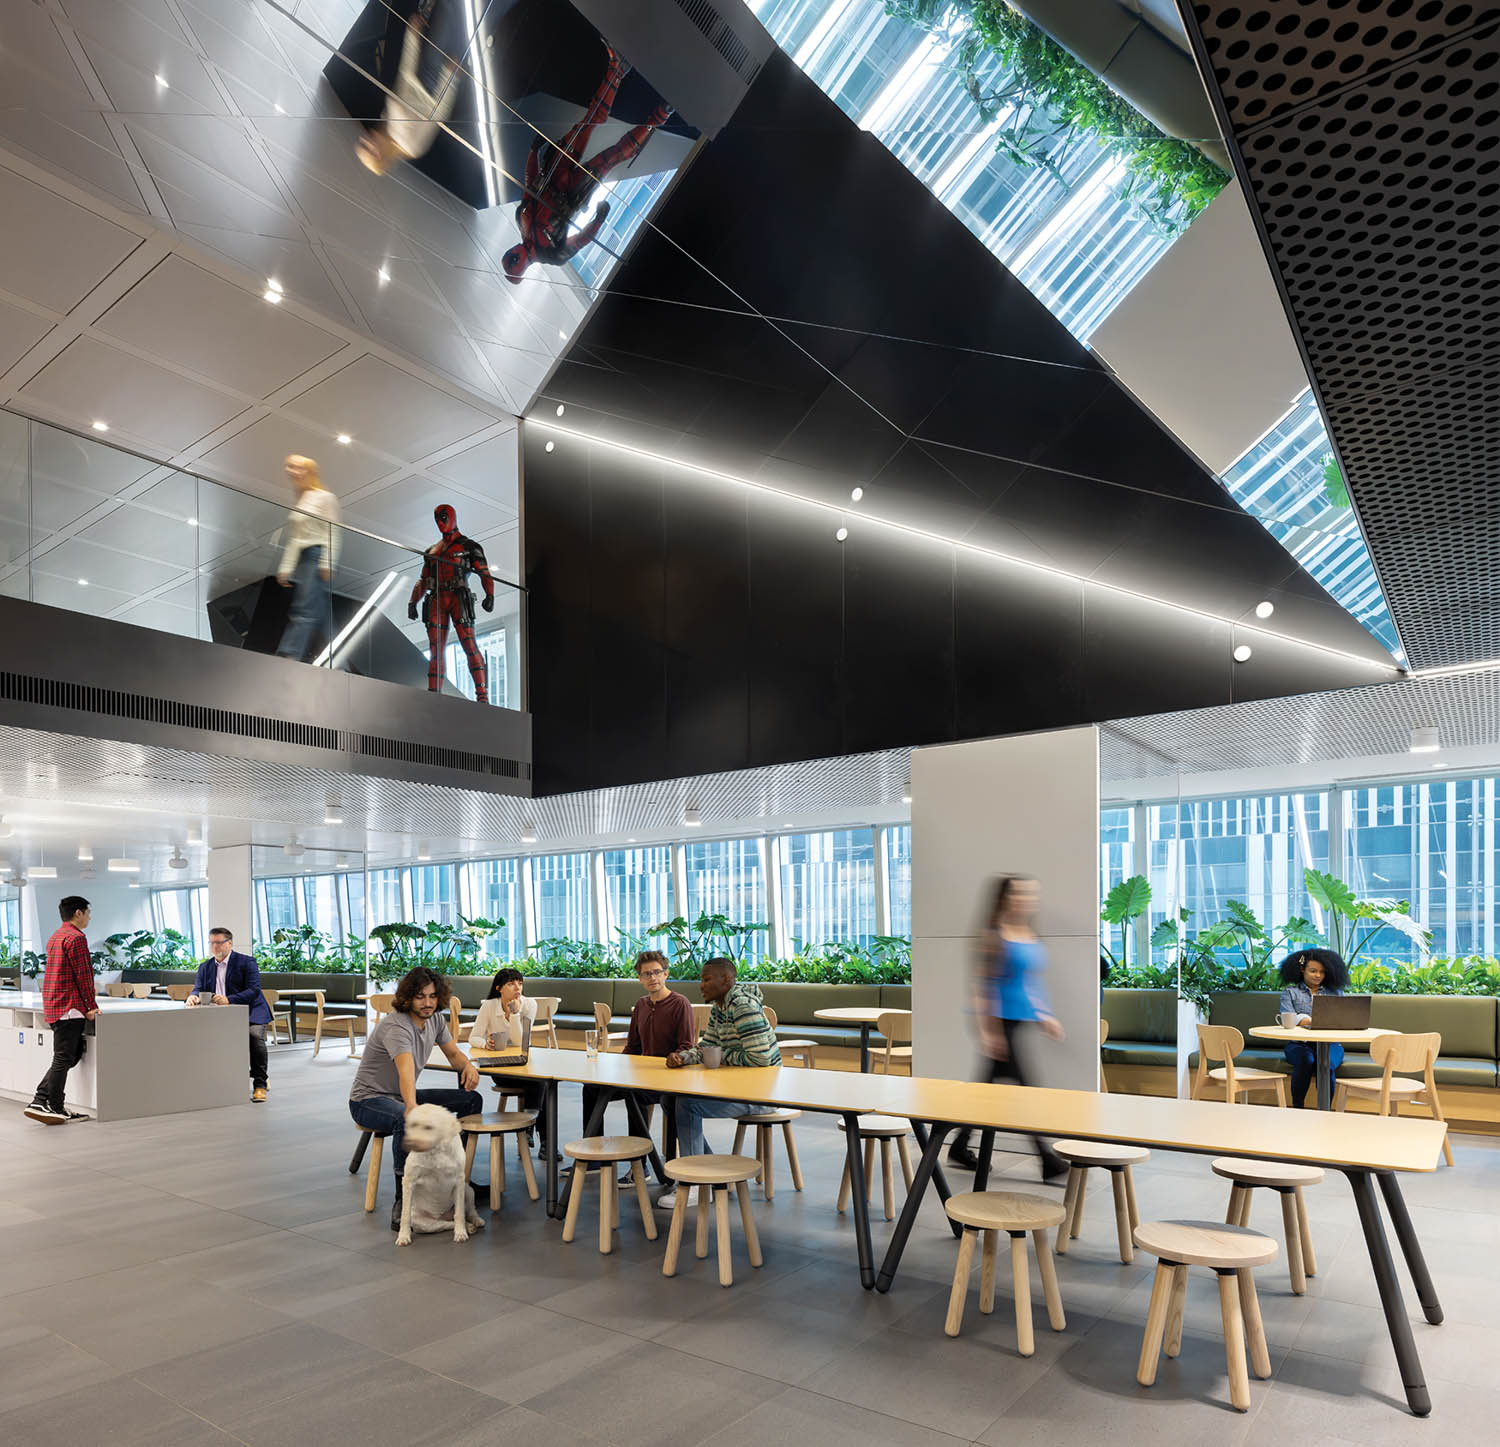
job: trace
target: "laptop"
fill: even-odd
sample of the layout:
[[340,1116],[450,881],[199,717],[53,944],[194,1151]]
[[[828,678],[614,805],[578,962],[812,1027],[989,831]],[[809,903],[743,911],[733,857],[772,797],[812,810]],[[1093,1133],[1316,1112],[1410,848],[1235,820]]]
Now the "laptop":
[[1320,993],[1312,998],[1310,1030],[1367,1030],[1370,1024],[1371,1000],[1370,995],[1327,995]]
[[526,1065],[529,1061],[529,1054],[531,1031],[531,1021],[523,1017],[521,1021],[522,1031],[521,1043],[519,1047],[509,1046],[502,1052],[484,1057],[483,1063],[488,1066],[517,1066]]

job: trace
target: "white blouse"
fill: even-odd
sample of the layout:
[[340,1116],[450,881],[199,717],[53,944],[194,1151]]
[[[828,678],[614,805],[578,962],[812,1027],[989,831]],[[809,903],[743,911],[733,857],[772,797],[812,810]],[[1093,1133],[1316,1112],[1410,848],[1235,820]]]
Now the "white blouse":
[[476,1048],[488,1048],[488,1034],[495,1033],[497,1048],[518,1047],[522,1044],[521,1020],[535,1021],[537,1005],[535,1000],[522,995],[515,1003],[518,1010],[507,1019],[501,1000],[497,998],[486,999],[481,1004],[470,1034],[469,1044]]

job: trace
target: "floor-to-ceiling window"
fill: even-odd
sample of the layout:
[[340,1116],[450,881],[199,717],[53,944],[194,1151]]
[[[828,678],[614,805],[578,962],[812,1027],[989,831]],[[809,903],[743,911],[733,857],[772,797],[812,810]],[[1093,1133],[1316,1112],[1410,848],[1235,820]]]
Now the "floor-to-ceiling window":
[[[1135,812],[1133,808],[1108,808],[1100,811],[1100,899],[1105,899],[1113,888],[1134,874],[1134,824]],[[1129,926],[1101,923],[1102,942],[1116,960],[1123,962],[1136,956],[1134,944],[1129,937]]]
[[602,865],[610,930],[638,938],[645,935],[653,926],[672,919],[675,915],[670,845],[641,846],[603,851]]
[[452,926],[458,923],[457,887],[455,869],[452,864],[425,864],[410,868],[409,873],[412,907],[411,922],[423,925],[434,923]]
[[484,953],[502,960],[516,959],[524,952],[524,903],[522,898],[519,859],[504,858],[471,862],[463,865],[470,918],[504,923],[494,933],[487,936],[482,945]]
[[174,929],[191,941],[195,953],[207,955],[207,933],[211,925],[205,919],[207,904],[207,889],[203,885],[179,888],[155,890],[151,892],[150,903],[154,929],[159,930]]
[[537,856],[533,861],[535,899],[539,940],[564,938],[590,942],[594,937],[589,857],[585,852]]
[[407,917],[402,887],[401,870],[392,868],[369,871],[368,880],[368,913],[372,930],[384,924],[404,922]]
[[889,902],[888,934],[909,937],[911,933],[912,869],[910,824],[889,826],[883,832],[886,854],[886,867]]
[[[694,841],[683,845],[686,900],[684,914],[692,921],[704,915],[724,915],[734,925],[768,923],[766,879],[763,862],[763,841],[756,838]],[[743,956],[750,960],[764,959],[770,947],[767,932],[761,931],[746,937]]]
[[795,834],[782,837],[782,894],[788,939],[803,945],[828,942],[868,944],[875,935],[874,830],[858,829]]

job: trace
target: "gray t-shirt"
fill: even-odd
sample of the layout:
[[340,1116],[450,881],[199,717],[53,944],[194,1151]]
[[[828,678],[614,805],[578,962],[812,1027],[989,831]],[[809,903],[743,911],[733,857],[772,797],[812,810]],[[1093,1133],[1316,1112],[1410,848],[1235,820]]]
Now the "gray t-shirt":
[[350,1100],[360,1100],[375,1097],[400,1097],[401,1093],[395,1058],[400,1053],[412,1054],[415,1073],[420,1074],[434,1046],[446,1043],[451,1039],[445,1012],[436,1012],[424,1025],[408,1014],[393,1011],[381,1017],[368,1036],[351,1090]]

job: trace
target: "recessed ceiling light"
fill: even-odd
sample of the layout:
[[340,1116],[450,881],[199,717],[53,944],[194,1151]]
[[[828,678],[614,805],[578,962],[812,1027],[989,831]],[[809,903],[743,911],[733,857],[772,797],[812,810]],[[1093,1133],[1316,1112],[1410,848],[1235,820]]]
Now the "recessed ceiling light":
[[383,285],[389,282],[391,278],[387,269],[383,265],[377,272],[378,281]]
[[1436,770],[1446,769],[1450,767],[1449,764],[1441,762],[1430,764],[1429,768]]
[[281,291],[268,288],[263,293],[263,299],[272,304],[278,304],[282,299]]
[[1254,610],[1255,616],[1262,619],[1269,618],[1275,612],[1275,604],[1268,600],[1263,600],[1256,605]]
[[56,866],[36,865],[31,867],[28,871],[28,878],[33,879],[54,879],[58,876]]
[[550,440],[546,442],[544,450],[548,453],[552,453],[555,449],[555,442]]
[[91,426],[93,430],[102,433],[108,432],[110,429],[108,423],[102,420],[97,419],[92,421]]
[[87,843],[81,843],[78,849],[77,858],[79,862],[91,863],[93,860],[93,856],[91,848]]
[[275,276],[267,278],[267,286],[269,290],[279,293],[283,290],[282,285]]
[[835,533],[835,537],[837,541],[842,542],[846,540],[848,536],[848,528],[840,526]]
[[556,408],[556,416],[560,417],[564,415],[565,411],[565,404],[559,403]]
[[140,868],[139,861],[133,858],[123,856],[109,859],[107,863],[108,872],[127,873],[138,873]]
[[1247,661],[1251,658],[1253,651],[1251,647],[1247,644],[1240,644],[1233,649],[1233,659],[1237,662],[1243,663]]
[[274,102],[273,106],[276,113],[282,115],[286,114],[284,107],[278,102]]
[[567,331],[559,327],[558,334],[560,339],[567,339]]
[[154,74],[154,79],[157,86],[162,89],[169,88],[168,82],[164,76],[159,72]]
[[341,811],[336,805],[330,805],[325,809],[324,824],[330,826],[340,825],[345,822]]
[[690,805],[684,808],[682,823],[688,827],[700,827],[702,823],[699,807]]
[[430,848],[426,843],[419,844],[416,857],[419,862],[427,862],[431,860]]
[[352,441],[351,435],[342,432],[336,435],[336,442],[341,445],[350,445]]
[[85,578],[79,578],[77,581],[79,586],[88,586],[88,580]]
[[199,520],[195,517],[190,517],[187,521],[187,525],[191,527],[195,527],[199,526]]
[[1437,752],[1440,748],[1439,730],[1435,727],[1417,727],[1411,729],[1409,737],[1409,752],[1414,753],[1422,753]]
[[855,502],[861,501],[865,492],[861,486],[855,486],[851,492],[851,499]]
[[526,824],[522,826],[521,842],[531,844],[537,842],[537,835],[535,826],[531,824]]

